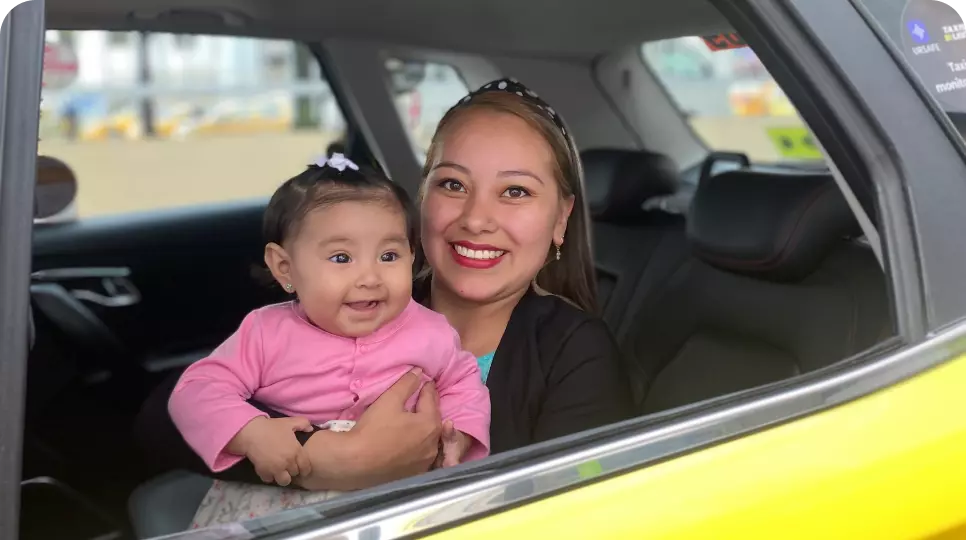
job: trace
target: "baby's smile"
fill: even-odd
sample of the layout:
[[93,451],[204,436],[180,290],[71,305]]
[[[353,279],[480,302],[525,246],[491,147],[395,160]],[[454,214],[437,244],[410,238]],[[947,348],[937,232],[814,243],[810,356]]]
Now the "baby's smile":
[[373,311],[381,305],[384,302],[380,300],[366,300],[362,301],[347,302],[343,304],[353,310],[361,312],[369,312]]

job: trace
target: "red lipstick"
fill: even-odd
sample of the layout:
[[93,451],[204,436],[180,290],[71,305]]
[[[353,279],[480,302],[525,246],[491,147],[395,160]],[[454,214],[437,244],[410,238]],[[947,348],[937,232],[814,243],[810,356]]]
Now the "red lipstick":
[[[464,267],[474,269],[487,269],[492,268],[499,264],[506,252],[494,246],[462,241],[451,243],[451,253],[455,261],[458,264]],[[477,252],[481,251],[500,252],[499,256],[488,258],[481,258],[470,256],[466,251],[472,251]]]

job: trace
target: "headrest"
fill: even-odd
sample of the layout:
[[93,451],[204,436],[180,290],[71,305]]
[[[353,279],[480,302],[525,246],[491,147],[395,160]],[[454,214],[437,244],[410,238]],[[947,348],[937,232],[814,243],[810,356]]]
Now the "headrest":
[[839,241],[861,234],[859,225],[840,190],[830,175],[817,174],[772,174],[748,171],[735,171],[720,174],[703,180],[699,185],[692,200],[687,222],[687,232],[696,256],[712,265],[725,270],[774,281],[798,281],[812,273]]
[[669,158],[661,154],[644,151],[635,151],[608,149],[590,149],[581,153],[587,192],[587,197],[592,219],[596,221],[618,222],[631,220],[642,215],[642,206],[645,201],[654,197],[670,195],[676,192],[679,184],[679,172],[674,162]]

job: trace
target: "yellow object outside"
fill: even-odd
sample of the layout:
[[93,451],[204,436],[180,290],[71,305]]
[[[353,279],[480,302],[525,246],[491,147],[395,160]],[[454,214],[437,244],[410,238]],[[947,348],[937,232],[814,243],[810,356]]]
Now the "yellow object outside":
[[799,160],[823,160],[823,154],[815,144],[811,132],[804,126],[790,126],[788,127],[772,127],[766,128],[766,132],[780,155],[785,158]]
[[669,461],[469,523],[433,536],[437,539],[454,540],[513,538],[781,539],[786,540],[961,538],[966,532],[966,415],[954,413],[966,409],[966,357],[961,357],[907,381],[839,407]]

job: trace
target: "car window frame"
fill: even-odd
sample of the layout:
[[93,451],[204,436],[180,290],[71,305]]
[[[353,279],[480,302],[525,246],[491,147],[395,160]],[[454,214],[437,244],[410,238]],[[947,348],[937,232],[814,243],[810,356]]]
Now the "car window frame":
[[[453,71],[465,90],[464,94],[454,100],[450,105],[457,103],[459,99],[472,91],[467,78],[462,71],[459,63],[453,63],[419,54],[411,50],[395,50],[391,48],[381,50],[381,56],[384,66],[392,59],[404,62],[418,62],[427,67],[431,64],[448,67]],[[410,142],[415,160],[421,169],[424,165],[425,155],[423,149],[419,147],[419,142],[406,124],[402,111],[397,109],[397,117]],[[385,80],[386,90],[396,107],[395,96],[390,73],[386,67]]]
[[[802,378],[687,407],[645,419],[639,419],[523,449],[545,453],[536,465],[523,463],[522,452],[493,458],[507,463],[507,470],[493,476],[376,508],[274,535],[279,538],[320,538],[345,532],[381,529],[380,537],[427,532],[551,495],[559,489],[571,489],[706,446],[840,404],[905,379],[948,359],[965,348],[966,325],[948,328],[928,312],[935,298],[927,297],[924,280],[930,278],[929,267],[920,264],[921,247],[929,241],[916,240],[916,235],[935,230],[921,228],[915,212],[920,209],[904,196],[904,189],[924,189],[926,166],[922,160],[908,161],[910,153],[922,149],[911,139],[884,133],[878,122],[885,106],[895,106],[895,100],[879,99],[873,103],[856,95],[852,71],[838,72],[839,64],[828,64],[823,55],[841,51],[842,45],[823,32],[814,32],[814,21],[837,14],[837,24],[851,24],[850,39],[876,40],[866,24],[856,28],[858,14],[851,4],[828,0],[747,0],[731,3],[715,0],[717,8],[728,15],[739,32],[762,53],[768,50],[772,62],[788,61],[787,80],[793,82],[808,72],[813,86],[794,97],[806,106],[809,124],[825,143],[827,137],[837,145],[825,144],[831,155],[859,161],[842,172],[850,182],[861,186],[861,174],[876,180],[876,196],[885,209],[881,214],[891,285],[901,312],[897,319],[900,337],[860,356]],[[620,452],[632,459],[621,469],[603,470],[589,478],[581,475],[580,466],[607,452]],[[966,171],[966,163],[945,153],[939,158],[948,169]],[[507,492],[515,480],[531,482],[529,490],[510,498]],[[424,519],[422,528],[402,530],[406,516]],[[905,104],[920,120],[929,113],[927,106]],[[486,494],[481,506],[468,513],[465,505]],[[878,77],[895,76],[899,68],[892,62]],[[464,513],[447,517],[438,510],[464,507]],[[4,264],[0,295],[5,292],[9,272]],[[534,489],[532,482],[538,477],[555,481]],[[824,126],[822,111],[834,113],[834,122]],[[940,129],[928,134],[933,144],[944,135]],[[889,148],[897,149],[894,157],[878,164]],[[900,92],[907,96],[914,88],[908,79]],[[27,214],[25,207],[1,215]],[[871,52],[881,63],[882,46]],[[876,77],[867,77],[858,88],[876,81]],[[854,121],[856,125],[840,126],[846,120]],[[0,175],[0,190],[8,183]],[[503,492],[483,492],[490,487]],[[0,411],[0,417],[7,418],[8,411]]]
[[[812,22],[809,29],[826,47],[809,62],[809,68],[824,71],[826,77],[846,81],[852,89],[849,96],[831,102],[839,117],[847,120],[834,127],[838,134],[826,133],[826,137],[848,138],[862,156],[867,175],[875,181],[873,185],[881,213],[878,217],[889,259],[898,322],[906,340],[916,342],[956,325],[966,317],[966,290],[960,285],[966,269],[966,248],[948,230],[959,230],[955,223],[966,224],[953,201],[966,199],[966,151],[961,138],[891,42],[881,36],[878,25],[855,0],[848,2],[849,16],[862,20],[866,27],[859,37],[837,35],[839,22],[824,0],[814,3],[798,0],[786,0],[788,16]],[[839,57],[825,51],[868,50],[868,54]],[[845,175],[856,192],[869,191],[856,176]],[[887,71],[861,69],[870,63],[890,65]],[[873,88],[889,88],[891,92],[871,92]],[[828,130],[830,126],[814,126],[815,130]],[[762,9],[769,17],[778,11]],[[876,139],[880,141],[877,145],[868,144]]]
[[36,166],[45,23],[45,0],[29,0],[16,6],[6,16],[0,29],[0,72],[3,76],[0,92],[0,261],[4,261],[0,267],[0,538],[15,538],[19,536],[20,489],[29,325],[29,293]]

